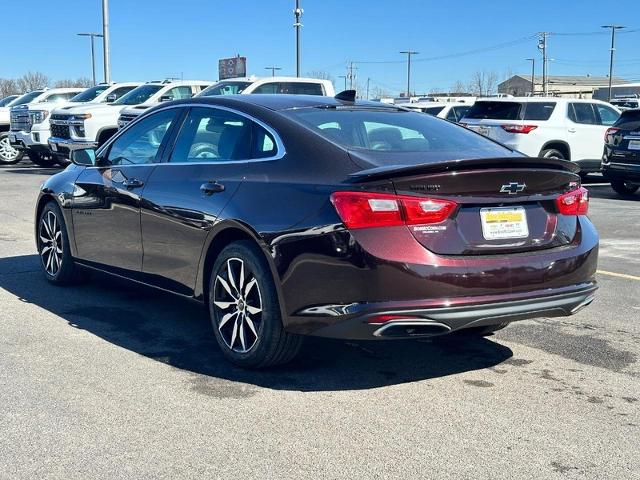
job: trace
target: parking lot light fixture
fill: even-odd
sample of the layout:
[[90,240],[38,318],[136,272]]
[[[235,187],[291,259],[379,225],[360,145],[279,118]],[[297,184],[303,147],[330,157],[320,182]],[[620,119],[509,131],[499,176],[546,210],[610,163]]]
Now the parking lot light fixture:
[[411,56],[419,54],[419,52],[415,51],[407,50],[409,51],[402,51],[399,53],[408,55],[407,56],[407,88],[406,92],[407,98],[410,98],[411,94],[410,93],[410,86],[411,64]]
[[273,78],[275,75],[275,71],[283,70],[282,69],[281,67],[269,66],[270,67],[265,67],[266,70],[271,70],[272,76]]
[[612,96],[612,88],[613,70],[613,66],[615,47],[615,31],[620,29],[624,29],[624,26],[612,24],[613,25],[604,25],[600,28],[611,28],[611,41],[610,56],[609,75],[608,96],[608,100],[610,103]]
[[95,50],[94,41],[95,37],[103,37],[103,34],[93,33],[79,33],[76,35],[81,36],[90,37],[91,47],[92,74],[93,85],[96,85],[96,77],[95,56]]

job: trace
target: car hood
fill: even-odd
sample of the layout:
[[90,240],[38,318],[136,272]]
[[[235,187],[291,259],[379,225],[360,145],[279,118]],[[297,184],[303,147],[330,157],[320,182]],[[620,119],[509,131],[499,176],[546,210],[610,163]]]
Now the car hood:
[[114,112],[118,112],[126,106],[120,105],[107,104],[93,103],[88,103],[86,104],[81,104],[69,105],[56,109],[54,113],[61,114],[82,114],[87,113],[98,114],[103,112],[106,113],[111,111]]

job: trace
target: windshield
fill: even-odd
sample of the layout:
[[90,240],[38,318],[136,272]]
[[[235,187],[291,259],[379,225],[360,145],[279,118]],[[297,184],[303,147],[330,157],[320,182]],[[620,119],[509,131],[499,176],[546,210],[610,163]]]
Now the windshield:
[[438,118],[420,113],[379,108],[341,108],[337,109],[315,108],[302,108],[283,111],[285,115],[301,122],[325,138],[350,149],[365,151],[396,152],[420,152],[420,156],[411,156],[415,160],[399,159],[400,155],[383,157],[386,163],[397,162],[402,164],[432,160],[444,160],[474,158],[501,157],[513,155],[511,150],[467,129]]
[[156,93],[163,88],[163,85],[141,85],[124,95],[119,99],[112,103],[112,105],[137,105],[146,102],[150,98]]
[[11,102],[17,98],[17,96],[9,96],[0,100],[0,107],[4,107],[9,105]]
[[99,95],[111,87],[108,85],[99,85],[94,87],[89,88],[70,99],[70,102],[75,102],[84,103],[89,102],[93,100]]
[[24,104],[29,103],[34,99],[39,96],[45,92],[43,90],[39,90],[37,91],[33,91],[23,95],[19,97],[11,103],[11,106],[23,105]]
[[210,86],[201,92],[199,96],[205,96],[226,95],[239,94],[252,84],[252,82],[236,81],[222,81]]

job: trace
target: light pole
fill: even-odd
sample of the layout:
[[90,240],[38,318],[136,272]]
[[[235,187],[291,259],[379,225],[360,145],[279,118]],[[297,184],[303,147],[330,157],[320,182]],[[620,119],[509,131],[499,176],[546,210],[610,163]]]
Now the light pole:
[[271,66],[269,67],[265,67],[266,70],[271,70],[272,74],[272,77],[276,76],[275,75],[275,71],[283,69],[281,67],[277,67]]
[[94,33],[77,33],[78,36],[90,37],[91,47],[92,74],[93,85],[96,85],[96,75],[95,56],[95,52],[94,41],[95,37],[102,37],[102,34]]
[[613,67],[615,47],[615,30],[626,28],[624,26],[616,25],[603,25],[602,28],[611,28],[611,40],[610,59],[609,74],[608,97],[608,101],[611,102],[612,92]]
[[104,72],[104,82],[109,84],[111,80],[110,67],[110,58],[109,35],[109,9],[108,0],[102,0],[103,31],[102,38],[103,36],[103,50]]
[[548,32],[541,32],[538,45],[538,48],[541,52],[543,57],[542,70],[542,88],[543,96],[547,97],[548,89],[548,59],[547,44]]
[[407,88],[406,95],[409,99],[410,97],[410,85],[411,63],[411,56],[419,54],[420,53],[416,51],[412,51],[408,50],[410,51],[403,51],[399,52],[399,53],[408,55],[407,56]]
[[347,88],[347,75],[341,75],[337,77],[340,78],[344,78],[344,89],[346,92]]
[[300,0],[296,0],[295,8],[294,13],[295,21],[294,26],[296,30],[296,76],[300,78],[300,28],[303,26],[301,22],[301,18],[303,11],[300,7]]
[[524,60],[531,61],[532,63],[531,83],[531,95],[534,96],[535,94],[535,58],[528,58]]

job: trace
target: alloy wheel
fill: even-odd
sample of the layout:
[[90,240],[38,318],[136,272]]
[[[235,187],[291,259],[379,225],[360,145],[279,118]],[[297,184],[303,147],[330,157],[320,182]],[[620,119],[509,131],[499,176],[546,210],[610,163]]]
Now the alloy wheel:
[[18,150],[11,146],[8,136],[4,136],[6,137],[0,138],[0,161],[8,162],[12,162],[17,158],[19,154],[19,150]]
[[47,211],[40,220],[39,231],[40,253],[41,260],[46,272],[51,276],[55,276],[60,269],[62,264],[63,244],[61,226],[56,214],[52,211]]
[[217,274],[215,279],[213,303],[216,309],[216,321],[220,335],[229,349],[239,353],[247,353],[255,346],[258,340],[262,323],[262,298],[258,282],[254,274],[246,266],[244,261],[239,258],[229,258]]

